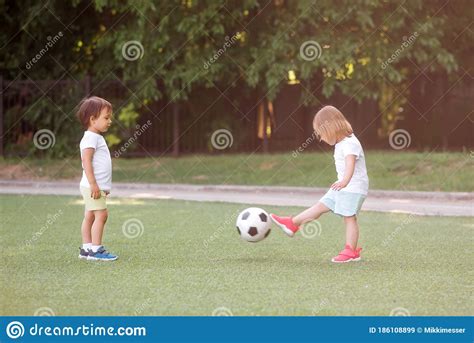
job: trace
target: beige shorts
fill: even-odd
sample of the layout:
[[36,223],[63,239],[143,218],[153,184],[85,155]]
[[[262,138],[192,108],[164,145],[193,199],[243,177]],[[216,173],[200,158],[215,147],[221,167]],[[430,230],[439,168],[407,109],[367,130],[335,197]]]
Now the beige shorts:
[[105,191],[100,190],[100,198],[96,199],[91,198],[91,189],[89,188],[84,187],[80,187],[80,191],[83,197],[85,205],[85,210],[87,211],[102,210],[107,209],[106,199],[107,195],[106,195]]

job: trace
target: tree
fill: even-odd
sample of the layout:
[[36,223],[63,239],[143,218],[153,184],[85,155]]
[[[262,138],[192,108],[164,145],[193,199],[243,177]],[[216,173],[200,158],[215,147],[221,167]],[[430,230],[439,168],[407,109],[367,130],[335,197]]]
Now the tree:
[[[467,63],[472,45],[472,33],[453,38],[469,25],[471,20],[465,11],[469,3],[463,0],[447,4],[440,0],[427,3],[421,0],[401,1],[364,0],[359,1],[341,0],[298,1],[278,0],[269,1],[255,0],[218,2],[214,1],[132,1],[105,0],[38,3],[25,0],[20,2],[6,1],[3,5],[2,18],[7,25],[0,35],[2,42],[2,73],[7,79],[82,78],[88,74],[99,82],[111,78],[122,81],[129,90],[129,95],[120,103],[119,108],[132,102],[137,112],[160,99],[166,103],[156,115],[170,110],[177,116],[173,151],[178,152],[179,124],[183,120],[182,111],[187,101],[203,102],[202,90],[214,88],[238,90],[237,100],[251,97],[256,101],[271,102],[288,82],[289,75],[301,85],[301,104],[307,106],[318,105],[337,91],[359,101],[370,98],[377,100],[381,111],[380,134],[390,132],[401,118],[398,108],[410,102],[410,86],[420,69],[448,78],[455,74],[460,63]],[[46,38],[62,31],[64,35],[31,69],[24,68],[30,56],[44,47]],[[457,20],[450,19],[454,13]],[[454,43],[458,38],[462,43]]]

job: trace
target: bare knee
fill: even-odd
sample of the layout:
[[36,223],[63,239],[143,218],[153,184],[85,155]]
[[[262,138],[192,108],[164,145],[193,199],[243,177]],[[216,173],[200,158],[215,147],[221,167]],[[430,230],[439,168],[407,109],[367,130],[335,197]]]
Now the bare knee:
[[94,220],[95,216],[93,211],[85,211],[84,216],[84,220],[87,222],[92,223]]
[[94,211],[95,217],[95,221],[98,221],[104,223],[107,221],[108,217],[108,211],[106,210],[102,210],[98,211]]
[[346,217],[344,217],[344,221],[346,228],[348,228],[358,230],[358,227],[357,218],[354,214],[354,216]]
[[353,223],[357,222],[357,218],[354,214],[354,216],[350,216],[344,217],[344,221],[347,223]]

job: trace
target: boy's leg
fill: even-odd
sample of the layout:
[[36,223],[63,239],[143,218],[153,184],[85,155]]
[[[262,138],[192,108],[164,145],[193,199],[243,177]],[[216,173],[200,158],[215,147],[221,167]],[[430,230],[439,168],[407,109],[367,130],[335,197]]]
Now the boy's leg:
[[349,217],[344,217],[344,220],[346,228],[346,245],[349,245],[352,249],[356,249],[357,247],[359,235],[359,229],[356,216],[353,216]]
[[318,203],[307,209],[303,211],[296,216],[292,218],[293,222],[296,226],[299,226],[308,222],[314,220],[318,219],[322,214],[327,212],[331,210],[319,201]]
[[107,251],[102,245],[102,237],[106,221],[108,217],[108,213],[107,209],[94,211],[95,219],[92,228],[92,245],[91,250],[87,259],[92,260],[113,261],[117,260],[118,256],[112,254]]
[[91,231],[94,220],[94,213],[93,211],[89,211],[85,210],[84,217],[81,228],[82,238],[82,243],[85,244],[90,243],[92,242],[92,238]]
[[102,237],[105,225],[106,222],[108,217],[108,213],[107,209],[103,209],[105,210],[98,210],[94,211],[94,214],[95,218],[92,227],[92,244],[93,246],[97,246],[102,245]]

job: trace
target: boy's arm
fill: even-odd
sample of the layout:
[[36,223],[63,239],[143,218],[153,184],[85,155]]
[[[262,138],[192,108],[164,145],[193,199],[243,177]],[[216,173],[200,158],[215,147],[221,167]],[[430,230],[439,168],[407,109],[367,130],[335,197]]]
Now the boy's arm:
[[97,184],[94,174],[93,170],[92,161],[95,150],[94,148],[87,148],[82,150],[82,161],[84,168],[84,169],[86,176],[91,188],[91,197],[94,199],[98,199],[101,197],[100,190]]
[[342,181],[335,182],[330,188],[337,191],[347,186],[349,183],[353,175],[355,167],[356,157],[355,155],[347,155],[345,158],[345,173]]

